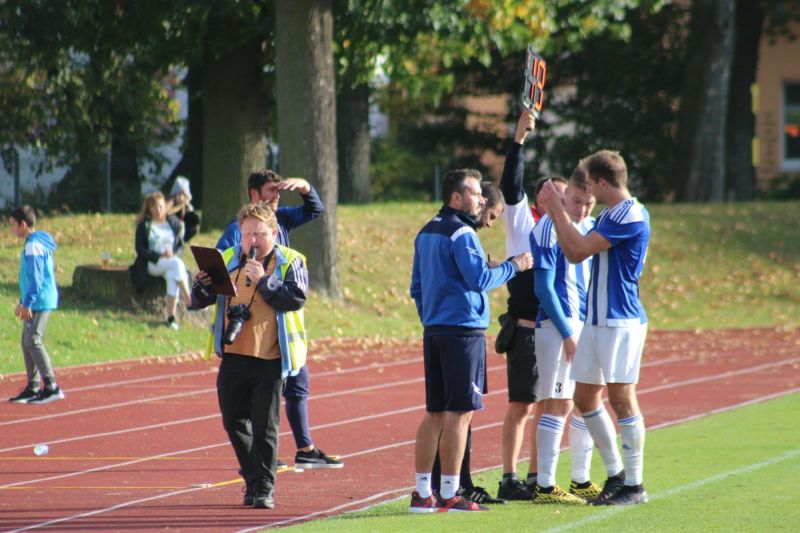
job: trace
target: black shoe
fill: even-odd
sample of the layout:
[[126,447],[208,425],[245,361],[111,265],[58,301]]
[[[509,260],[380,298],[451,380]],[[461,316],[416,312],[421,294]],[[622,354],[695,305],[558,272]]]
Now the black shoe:
[[42,389],[37,393],[36,398],[32,399],[27,402],[29,404],[44,404],[48,403],[65,398],[63,391],[56,385],[54,389],[46,387]]
[[255,491],[253,498],[253,507],[258,508],[275,509],[275,503],[272,489],[264,488],[260,488]]
[[345,464],[339,460],[338,456],[328,456],[320,448],[315,448],[308,452],[296,451],[295,462],[295,468],[300,469],[325,469],[342,468]]
[[243,506],[252,507],[254,506],[254,487],[250,484],[246,482],[245,486],[243,488],[244,493],[243,500]]
[[16,403],[28,403],[34,399],[38,397],[38,391],[32,388],[30,384],[17,395],[8,399],[9,402]]
[[605,501],[613,496],[623,488],[625,479],[625,472],[621,471],[619,474],[609,477],[604,484],[603,489],[596,499],[588,502],[593,505],[603,505]]
[[518,501],[531,501],[533,497],[533,494],[530,487],[523,481],[518,479],[509,479],[504,481],[500,481],[497,496],[500,499]]
[[621,488],[613,495],[600,502],[599,498],[591,503],[594,505],[629,505],[646,503],[650,500],[642,484],[631,486],[625,485]]
[[470,489],[462,489],[461,495],[465,498],[473,502],[480,504],[506,504],[508,500],[501,498],[493,498],[484,487],[475,486]]

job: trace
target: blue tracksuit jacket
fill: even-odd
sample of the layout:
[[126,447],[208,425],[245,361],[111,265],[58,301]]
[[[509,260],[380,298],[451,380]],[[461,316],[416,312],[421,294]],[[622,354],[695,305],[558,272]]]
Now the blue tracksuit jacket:
[[516,268],[509,260],[492,270],[488,267],[482,247],[474,229],[476,221],[452,208],[445,206],[417,235],[414,245],[414,257],[410,293],[415,302],[423,326],[455,326],[477,329],[486,329],[489,324],[489,303],[486,291],[501,286],[515,276]]
[[21,305],[34,311],[44,311],[57,309],[58,303],[58,296],[53,255],[57,245],[51,235],[43,231],[36,231],[27,237],[22,254],[19,276],[20,301]]

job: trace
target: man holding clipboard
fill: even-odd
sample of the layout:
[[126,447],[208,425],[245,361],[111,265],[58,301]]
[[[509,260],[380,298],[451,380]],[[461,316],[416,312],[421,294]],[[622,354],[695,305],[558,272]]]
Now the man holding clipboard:
[[[300,178],[285,178],[270,170],[263,169],[252,171],[248,178],[248,194],[250,202],[265,201],[276,214],[278,225],[277,243],[284,246],[290,246],[289,237],[291,230],[309,222],[323,214],[325,209],[320,197],[307,180]],[[304,366],[296,376],[290,376],[286,381],[286,386],[283,394],[286,414],[296,444],[295,467],[299,469],[340,468],[344,465],[336,456],[329,456],[313,444],[308,419],[309,374],[308,367]],[[216,245],[217,250],[223,251],[238,244],[240,236],[240,226],[235,218],[228,226]],[[279,206],[281,194],[289,191],[297,191],[303,202],[302,206],[283,207]],[[281,461],[278,467],[285,467]]]
[[223,255],[216,250],[192,249],[204,269],[197,273],[192,292],[192,307],[196,309],[216,304],[214,327],[214,349],[222,358],[217,379],[218,398],[223,424],[236,455],[246,487],[243,504],[259,508],[274,508],[274,489],[276,480],[280,397],[284,379],[297,373],[306,364],[306,340],[302,308],[305,304],[308,285],[308,274],[303,256],[294,250],[277,244],[278,225],[274,212],[263,202],[246,204],[237,216],[241,229],[240,242]]

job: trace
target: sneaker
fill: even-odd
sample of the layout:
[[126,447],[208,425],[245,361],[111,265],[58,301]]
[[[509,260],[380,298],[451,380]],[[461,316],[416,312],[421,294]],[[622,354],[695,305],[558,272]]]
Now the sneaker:
[[287,464],[279,459],[276,462],[276,471],[277,473],[286,472],[289,468]]
[[584,505],[586,504],[585,500],[565,491],[557,484],[547,488],[543,488],[537,484],[534,489],[533,498],[533,504],[555,504],[578,505]]
[[502,498],[493,498],[484,487],[475,486],[470,489],[464,489],[461,494],[465,498],[468,500],[478,504],[497,504],[501,505],[507,503],[507,500]]
[[601,505],[604,501],[613,496],[624,486],[625,474],[624,470],[617,475],[609,477],[604,484],[602,491],[595,499],[590,502],[593,505]]
[[437,512],[436,498],[432,495],[426,498],[422,498],[417,491],[413,491],[411,501],[407,512],[414,514],[420,514]]
[[449,499],[438,498],[436,504],[436,512],[462,512],[487,511],[490,509],[483,505],[478,504],[458,495],[457,495]]
[[649,498],[642,484],[632,486],[624,485],[611,496],[601,501],[599,498],[591,503],[594,505],[624,505],[643,504],[648,502]]
[[338,459],[338,456],[328,456],[320,448],[315,448],[308,452],[298,451],[295,457],[295,468],[302,469],[323,469],[342,468],[345,464]]
[[499,487],[497,497],[510,501],[529,501],[533,498],[533,493],[528,485],[523,481],[515,478],[499,482]]
[[63,399],[65,398],[64,392],[57,386],[53,389],[46,387],[42,389],[37,393],[36,398],[32,399],[27,402],[29,404],[44,404]]
[[275,509],[275,503],[272,489],[257,489],[253,496],[253,508],[258,508]]
[[593,500],[599,496],[601,489],[598,485],[590,481],[583,483],[578,483],[572,480],[569,491],[570,493],[583,499],[587,502]]
[[9,402],[16,403],[28,403],[34,399],[38,397],[38,391],[34,389],[29,385],[20,392],[20,393],[15,396],[8,399]]
[[179,329],[179,325],[176,320],[174,316],[170,316],[166,321],[166,323],[165,323],[167,327],[174,330],[178,330]]

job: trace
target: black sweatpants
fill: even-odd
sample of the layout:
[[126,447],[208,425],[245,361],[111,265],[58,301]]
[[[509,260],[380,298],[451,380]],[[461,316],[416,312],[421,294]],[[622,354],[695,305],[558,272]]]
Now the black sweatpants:
[[240,473],[249,486],[272,489],[275,484],[278,441],[280,396],[283,388],[280,359],[266,360],[255,357],[224,353],[217,378],[217,390],[223,425],[227,433],[240,465]]

